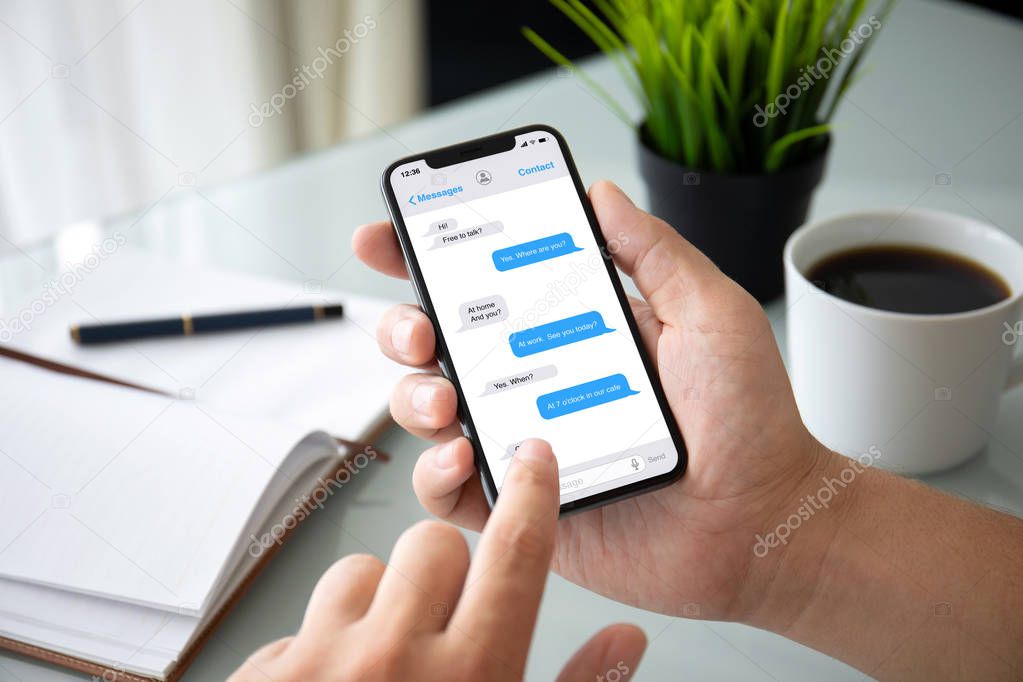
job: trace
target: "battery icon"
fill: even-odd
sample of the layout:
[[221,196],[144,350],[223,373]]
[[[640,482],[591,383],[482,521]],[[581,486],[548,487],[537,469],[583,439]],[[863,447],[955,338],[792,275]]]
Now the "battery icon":
[[538,139],[538,142],[543,143],[547,141],[547,139],[546,137],[542,137]]

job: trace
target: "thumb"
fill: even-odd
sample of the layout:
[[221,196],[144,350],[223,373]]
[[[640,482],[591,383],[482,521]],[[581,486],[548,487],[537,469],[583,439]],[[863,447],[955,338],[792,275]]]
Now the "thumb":
[[591,638],[579,649],[561,671],[556,682],[591,682],[595,680],[622,680],[631,678],[638,666],[647,645],[645,634],[636,626],[625,624],[617,624],[606,627]]
[[662,321],[677,316],[679,302],[692,292],[720,282],[725,277],[710,260],[665,222],[641,210],[615,185],[607,181],[599,181],[590,188],[589,195],[597,219],[614,260],[624,273],[632,278],[637,287]]

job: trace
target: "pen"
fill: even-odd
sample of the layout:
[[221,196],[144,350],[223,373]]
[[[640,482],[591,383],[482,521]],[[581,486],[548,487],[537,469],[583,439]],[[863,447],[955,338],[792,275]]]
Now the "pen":
[[300,307],[292,307],[218,314],[188,315],[162,319],[131,321],[118,323],[72,325],[69,332],[73,341],[82,345],[88,345],[162,336],[189,336],[195,334],[235,330],[254,327],[271,326],[315,321],[330,318],[340,318],[343,314],[343,307],[340,303]]

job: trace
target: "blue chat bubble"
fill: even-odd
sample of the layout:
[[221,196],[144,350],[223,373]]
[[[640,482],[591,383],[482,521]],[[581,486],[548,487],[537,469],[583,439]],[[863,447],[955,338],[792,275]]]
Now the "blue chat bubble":
[[540,396],[535,400],[541,417],[548,420],[621,399],[639,393],[631,388],[625,376],[619,373]]
[[591,311],[585,313],[510,334],[508,341],[514,355],[520,358],[581,341],[615,331],[606,327],[600,312]]
[[506,271],[555,258],[582,250],[574,244],[573,237],[569,234],[564,232],[550,236],[494,251],[492,255],[493,262],[498,271]]

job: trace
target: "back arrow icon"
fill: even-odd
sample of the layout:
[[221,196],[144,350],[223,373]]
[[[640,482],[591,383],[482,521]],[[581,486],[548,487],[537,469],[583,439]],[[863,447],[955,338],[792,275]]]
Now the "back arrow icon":
[[411,205],[415,206],[417,205],[413,200],[413,196],[415,195],[410,194],[408,201]]

